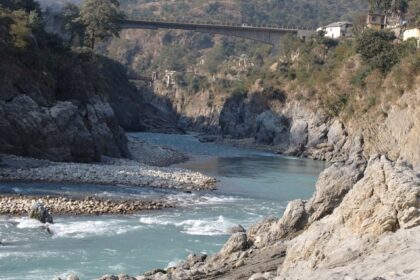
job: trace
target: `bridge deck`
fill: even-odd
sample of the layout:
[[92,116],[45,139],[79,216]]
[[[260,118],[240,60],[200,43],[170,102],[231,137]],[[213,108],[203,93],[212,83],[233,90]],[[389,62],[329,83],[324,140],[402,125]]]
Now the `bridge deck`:
[[141,18],[132,16],[120,21],[122,29],[175,29],[188,30],[205,33],[219,34],[227,36],[231,36],[243,38],[270,44],[274,45],[278,44],[284,34],[291,34],[301,38],[309,37],[315,31],[311,30],[286,27],[281,27],[273,25],[260,25],[254,26],[243,24],[222,22],[202,21],[168,20],[153,18]]
[[294,33],[300,30],[308,30],[290,27],[285,27],[274,25],[251,25],[235,23],[224,22],[204,21],[198,21],[176,20],[172,19],[166,20],[154,18],[129,17],[124,20],[122,20],[123,28],[127,28],[131,24],[141,24],[164,28],[166,28],[169,26],[176,29],[190,29],[196,26],[199,27],[207,28],[224,29],[222,30],[230,29],[246,31],[268,31],[287,32]]

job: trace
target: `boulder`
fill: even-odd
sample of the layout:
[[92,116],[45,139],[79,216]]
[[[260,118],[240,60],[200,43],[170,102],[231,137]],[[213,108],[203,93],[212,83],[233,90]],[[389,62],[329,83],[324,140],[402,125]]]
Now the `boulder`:
[[[420,218],[420,179],[415,171],[405,165],[399,165],[390,161],[384,156],[373,156],[369,161],[362,179],[358,180],[351,188],[331,214],[309,225],[303,233],[289,243],[286,258],[279,272],[280,279],[303,279],[310,277],[330,279],[333,275],[338,279],[350,272],[355,279],[371,279],[378,275],[388,273],[405,266],[410,271],[418,271],[418,262],[413,259],[412,252],[416,251],[419,245],[415,232],[419,232]],[[409,275],[403,279],[416,279]]]
[[228,229],[229,233],[233,234],[237,233],[241,233],[246,232],[245,228],[241,225],[238,225],[234,226]]
[[243,251],[249,248],[249,244],[248,242],[246,233],[234,233],[230,238],[223,247],[219,253],[222,258],[227,257],[233,253]]
[[49,211],[49,209],[44,206],[44,204],[40,201],[35,201],[31,206],[29,213],[29,217],[33,219],[37,219],[38,220],[42,223],[48,223],[52,224],[53,222],[53,218]]

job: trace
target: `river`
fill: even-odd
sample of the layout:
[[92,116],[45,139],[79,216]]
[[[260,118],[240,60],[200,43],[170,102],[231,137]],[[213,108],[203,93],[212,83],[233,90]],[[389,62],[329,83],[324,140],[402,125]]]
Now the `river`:
[[212,254],[218,251],[229,237],[228,229],[238,223],[246,227],[269,215],[281,216],[288,202],[297,198],[308,199],[313,193],[316,180],[319,174],[325,167],[325,163],[304,159],[290,158],[263,152],[209,143],[201,143],[192,135],[169,135],[149,133],[131,133],[132,136],[157,144],[167,145],[192,155],[194,160],[177,166],[208,174],[220,180],[220,185],[217,191],[206,193],[196,193],[190,194],[146,188],[60,184],[0,183],[0,193],[45,194],[66,194],[70,195],[131,198],[142,197],[162,197],[182,202],[184,206],[177,209],[141,213],[127,216],[67,216],[55,217],[55,224],[50,227],[54,234],[50,235],[40,228],[38,222],[30,220],[25,217],[19,218],[0,217],[0,239],[4,241],[4,246],[0,246],[0,280],[51,279],[57,276],[63,277],[69,273],[75,273],[81,280],[97,278],[102,275],[127,273],[136,275],[156,267],[166,267],[183,259],[192,252]]

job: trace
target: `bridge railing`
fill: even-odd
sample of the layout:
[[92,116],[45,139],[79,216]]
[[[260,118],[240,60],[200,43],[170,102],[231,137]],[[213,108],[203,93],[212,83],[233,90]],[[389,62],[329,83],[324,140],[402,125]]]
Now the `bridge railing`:
[[132,14],[127,14],[125,20],[132,21],[140,21],[153,22],[165,24],[184,24],[207,25],[213,25],[231,27],[240,27],[269,29],[286,30],[294,31],[299,30],[315,30],[312,28],[302,28],[286,26],[282,26],[274,24],[264,24],[252,25],[243,23],[220,21],[206,20],[208,21],[198,20],[182,19],[172,18],[168,18],[148,17],[136,14],[137,13],[130,13]]

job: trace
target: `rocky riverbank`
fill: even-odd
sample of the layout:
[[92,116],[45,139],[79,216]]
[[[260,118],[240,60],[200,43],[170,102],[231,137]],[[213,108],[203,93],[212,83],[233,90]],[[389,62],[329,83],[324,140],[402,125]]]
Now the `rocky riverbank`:
[[[235,232],[223,247],[220,252],[212,256],[200,255],[190,255],[185,261],[174,267],[152,271],[136,278],[145,280],[166,279],[244,279],[261,280],[274,279],[278,280],[307,279],[418,279],[420,263],[420,241],[418,237],[420,221],[420,173],[403,161],[395,163],[383,156],[373,156],[367,162],[361,153],[354,153],[351,160],[344,163],[335,163],[321,174],[314,195],[309,201],[297,200],[289,204],[282,218],[268,218],[252,226],[245,232]],[[125,279],[108,276],[102,279]]]
[[42,201],[46,208],[48,208],[53,215],[90,215],[113,214],[130,214],[142,211],[151,210],[158,210],[168,208],[172,208],[176,206],[174,202],[169,203],[163,200],[156,199],[152,200],[113,200],[88,197],[84,198],[74,198],[63,196],[32,196],[0,195],[0,215],[27,215],[34,201]]
[[2,155],[2,164],[0,168],[0,181],[52,182],[53,183],[80,183],[106,185],[122,185],[170,189],[174,189],[182,191],[203,190],[212,190],[216,188],[217,184],[217,180],[199,173],[177,168],[166,168],[152,167],[138,162],[134,160],[118,159],[105,159],[101,164],[61,163],[53,162],[45,160],[39,160],[8,155]]

